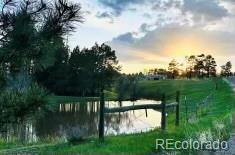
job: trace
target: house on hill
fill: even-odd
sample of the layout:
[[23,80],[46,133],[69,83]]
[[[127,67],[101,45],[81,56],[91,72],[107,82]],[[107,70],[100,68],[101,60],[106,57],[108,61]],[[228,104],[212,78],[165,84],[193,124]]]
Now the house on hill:
[[167,76],[165,75],[156,74],[154,75],[146,75],[146,80],[163,80],[167,79]]

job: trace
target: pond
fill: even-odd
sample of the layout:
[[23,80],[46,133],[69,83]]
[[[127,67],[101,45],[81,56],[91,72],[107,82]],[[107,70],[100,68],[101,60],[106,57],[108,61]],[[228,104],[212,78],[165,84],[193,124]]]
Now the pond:
[[[88,102],[86,103],[60,104],[57,109],[53,112],[48,112],[36,119],[30,119],[20,124],[8,126],[7,131],[1,133],[1,137],[5,136],[9,141],[13,136],[20,137],[25,141],[29,142],[33,142],[47,138],[54,138],[58,137],[66,139],[67,136],[72,133],[81,134],[85,137],[94,136],[98,136],[99,114],[99,102]],[[109,135],[126,134],[132,133],[145,132],[160,127],[161,123],[161,113],[157,111],[149,109],[148,110],[140,110],[130,111],[122,113],[113,113],[105,114],[105,135]],[[160,104],[160,102],[151,100],[138,100],[136,101],[124,101],[120,103],[112,101],[108,101],[105,103],[105,107],[114,107],[135,105],[142,104]]]

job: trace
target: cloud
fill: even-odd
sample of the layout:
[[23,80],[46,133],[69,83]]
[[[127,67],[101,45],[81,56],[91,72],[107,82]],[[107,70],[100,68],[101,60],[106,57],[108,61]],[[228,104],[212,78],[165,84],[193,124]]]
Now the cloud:
[[157,28],[154,30],[148,31],[144,37],[140,38],[135,38],[132,33],[126,33],[121,35],[117,37],[108,43],[116,50],[118,58],[124,64],[139,64],[146,65],[150,64],[153,66],[167,66],[170,60],[174,58],[179,59],[184,59],[184,57],[193,54],[197,55],[203,53],[208,54],[212,54],[218,61],[218,66],[220,66],[229,60],[231,61],[235,61],[235,55],[234,51],[235,47],[234,43],[235,37],[235,32],[213,31],[209,31],[198,27],[188,26],[182,26],[176,24],[172,24]]
[[153,17],[148,13],[144,13],[143,16],[144,17],[150,19]]
[[180,8],[182,4],[182,1],[180,0],[160,0],[156,1],[152,7],[152,10],[156,11],[160,11],[160,10],[162,11],[167,10],[171,8]]
[[133,37],[133,33],[129,32],[128,33],[122,34],[112,40],[114,42],[118,44],[129,44],[130,45],[135,44],[133,43],[137,40]]
[[[146,3],[146,1],[149,1],[147,0],[98,0],[99,3],[106,7],[108,7],[112,9],[113,13],[117,16],[121,15],[121,13],[129,7],[135,5],[137,5]],[[135,8],[131,8],[132,11]],[[152,0],[149,0],[150,1]]]
[[221,1],[232,3],[230,4],[235,4],[235,1],[233,0],[223,0]]
[[228,11],[224,6],[220,5],[219,1],[217,0],[207,0],[209,1],[203,0],[184,0],[184,5],[183,3],[182,11],[185,13],[191,13],[193,16],[194,21],[212,21],[220,19],[224,17],[228,16]]
[[113,16],[111,13],[107,12],[101,12],[103,13],[98,12],[96,15],[97,18],[101,18],[102,20],[102,18],[109,19],[109,22],[112,23],[113,23],[113,19],[114,21]]
[[[180,7],[181,3],[181,0],[98,0],[98,2],[104,6],[109,8],[113,11],[114,15],[119,16],[125,11],[127,10],[132,11],[137,11],[136,7],[142,5],[148,6],[145,8],[152,7],[153,10],[165,10],[171,7],[175,7],[176,8]],[[147,13],[145,13],[146,17],[149,17],[149,14]]]
[[145,23],[140,26],[140,31],[143,32],[148,32],[149,30],[149,25]]
[[174,0],[98,0],[98,3],[105,7],[105,9],[101,15],[100,13],[97,17],[101,17],[108,18],[112,21],[117,17],[118,17],[124,13],[129,14],[124,11],[134,12],[138,13],[143,12],[141,15],[144,19],[143,24],[148,20],[156,20],[156,25],[160,23],[160,25],[165,24],[173,23],[174,22],[178,22],[197,25],[200,26],[205,26],[211,24],[224,18],[225,17],[229,17],[230,13],[227,7],[222,2],[229,2],[233,0]]
[[157,29],[155,28],[159,25],[157,23],[151,24],[144,23],[140,26],[139,30],[140,32],[138,33],[144,33],[144,34],[149,32],[155,29]]

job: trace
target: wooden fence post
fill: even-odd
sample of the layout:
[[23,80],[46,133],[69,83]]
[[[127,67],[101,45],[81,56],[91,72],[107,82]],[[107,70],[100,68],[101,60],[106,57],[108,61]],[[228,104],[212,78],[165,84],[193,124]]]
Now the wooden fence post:
[[147,118],[148,116],[147,109],[145,109],[145,112]]
[[161,117],[162,115],[161,122],[161,126],[162,130],[165,130],[166,128],[166,101],[165,94],[163,94],[162,99],[162,104],[161,102],[162,106],[162,110]]
[[100,96],[100,110],[99,125],[99,138],[102,142],[104,139],[104,107],[105,103],[104,98],[104,92],[102,88]]
[[177,91],[176,94],[176,103],[177,101],[176,110],[176,123],[175,121],[176,124],[174,125],[179,126],[180,114],[180,110],[179,106],[180,102],[180,91]]

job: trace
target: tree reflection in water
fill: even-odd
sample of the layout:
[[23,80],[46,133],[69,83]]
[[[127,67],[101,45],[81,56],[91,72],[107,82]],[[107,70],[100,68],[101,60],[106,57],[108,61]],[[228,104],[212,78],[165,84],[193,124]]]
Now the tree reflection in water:
[[[13,124],[5,124],[5,131],[2,130],[0,136],[10,141],[17,139],[21,141],[28,142],[33,142],[44,139],[48,137],[59,137],[65,138],[68,132],[77,128],[79,131],[83,131],[82,133],[84,137],[94,136],[98,136],[99,102],[87,102],[83,103],[60,104],[56,110],[52,112],[46,112],[43,116],[39,117],[34,117],[28,118],[20,122]],[[134,112],[132,111],[121,113],[117,113],[105,114],[105,135],[113,134],[132,133],[150,129],[160,126],[161,113],[153,110],[148,110],[148,117],[145,116],[145,110],[138,110]],[[106,107],[126,106],[136,104],[143,103],[143,101],[135,102],[125,101],[120,104],[119,102],[106,102]],[[149,104],[153,103],[153,101],[144,100],[144,103]]]

